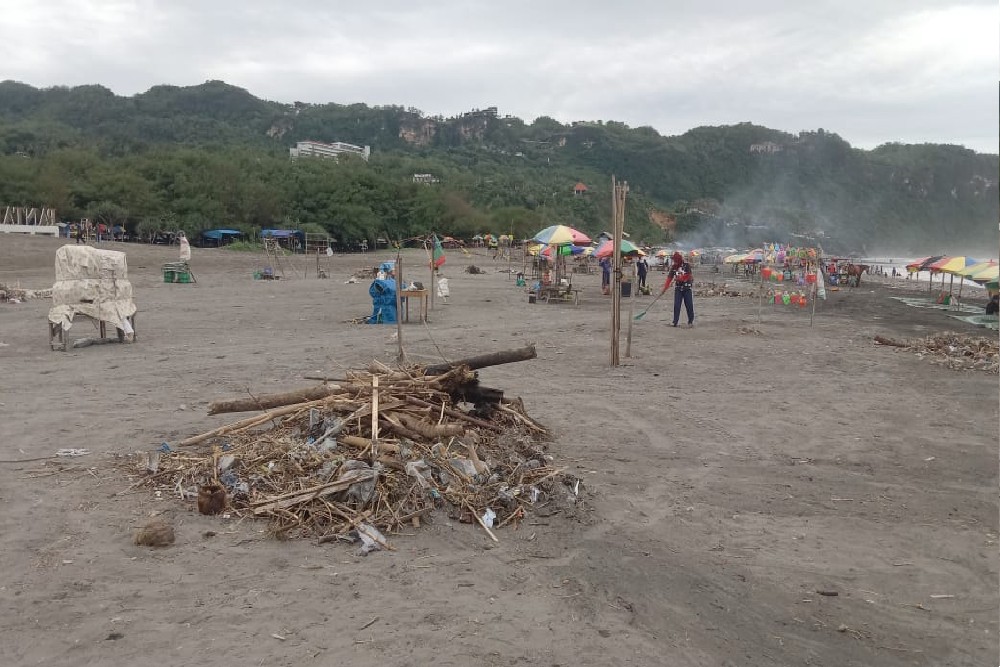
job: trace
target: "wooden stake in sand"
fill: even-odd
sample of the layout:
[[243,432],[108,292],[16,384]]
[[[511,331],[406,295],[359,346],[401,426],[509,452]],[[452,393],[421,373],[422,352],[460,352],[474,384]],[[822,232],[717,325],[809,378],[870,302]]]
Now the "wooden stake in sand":
[[616,368],[620,363],[620,335],[622,266],[621,243],[623,232],[625,196],[628,190],[627,182],[618,183],[616,178],[612,175],[613,254],[613,267],[611,284],[612,298],[611,365]]
[[405,359],[401,321],[402,309],[402,304],[400,291],[403,287],[402,262],[401,253],[398,249],[396,259],[396,315],[398,351],[397,358],[397,363],[403,363]]
[[637,274],[635,260],[631,264],[631,287],[627,323],[626,348],[625,354],[626,358],[631,358],[631,347],[632,339],[634,306],[637,288]]

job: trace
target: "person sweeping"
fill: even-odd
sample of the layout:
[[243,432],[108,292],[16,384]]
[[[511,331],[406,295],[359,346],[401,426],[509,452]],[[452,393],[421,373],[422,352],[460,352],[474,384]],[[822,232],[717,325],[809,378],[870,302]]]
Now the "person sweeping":
[[693,295],[693,275],[691,267],[680,252],[675,252],[671,259],[671,266],[667,273],[666,281],[660,293],[661,297],[669,288],[672,282],[675,286],[675,292],[673,318],[672,327],[678,327],[682,302],[685,308],[688,320],[688,327],[693,327],[694,320]]

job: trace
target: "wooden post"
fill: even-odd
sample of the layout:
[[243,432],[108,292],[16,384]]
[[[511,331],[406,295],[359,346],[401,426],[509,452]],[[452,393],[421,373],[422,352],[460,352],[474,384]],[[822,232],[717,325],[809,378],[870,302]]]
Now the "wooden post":
[[400,292],[403,287],[403,283],[401,250],[397,250],[396,265],[396,313],[397,335],[398,352],[397,357],[397,363],[403,363],[405,359],[401,321],[402,311],[402,298]]
[[511,219],[510,232],[508,240],[507,252],[508,264],[507,278],[508,282],[511,278],[512,264],[513,238],[513,223]]
[[609,287],[611,291],[612,300],[611,319],[611,355],[610,359],[612,367],[617,367],[620,362],[620,349],[619,345],[620,327],[620,235],[618,225],[619,216],[618,212],[619,198],[619,190],[616,178],[612,175],[612,273]]
[[763,277],[758,287],[758,302],[757,323],[760,324],[762,320],[762,303],[764,287]]
[[428,263],[430,274],[429,286],[430,292],[429,297],[430,305],[430,309],[433,310],[435,305],[435,274],[436,274],[433,255],[433,249],[428,250],[427,245],[427,239],[424,243],[428,258]]
[[[818,294],[818,288],[817,283],[813,283],[811,300],[812,300],[810,316],[810,327],[814,326],[813,325],[816,307],[816,303]],[[822,273],[817,269],[817,281],[822,279]]]
[[633,320],[634,306],[637,288],[637,274],[635,260],[631,264],[631,287],[627,323],[626,348],[625,354],[626,358],[631,358],[631,348],[633,325]]

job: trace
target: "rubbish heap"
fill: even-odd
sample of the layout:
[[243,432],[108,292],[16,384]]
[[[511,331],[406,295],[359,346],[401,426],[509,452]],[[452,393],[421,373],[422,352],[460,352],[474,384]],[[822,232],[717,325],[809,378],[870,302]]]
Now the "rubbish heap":
[[200,512],[269,519],[271,533],[280,538],[319,537],[321,541],[362,539],[363,550],[390,548],[384,534],[432,520],[433,510],[444,509],[455,520],[478,524],[496,541],[493,529],[519,522],[532,506],[549,500],[576,497],[580,482],[551,465],[552,457],[544,452],[547,430],[527,415],[520,400],[505,398],[501,390],[480,386],[477,373],[464,363],[444,368],[407,367],[399,371],[377,363],[367,370],[347,372],[344,378],[293,392],[209,404],[209,414],[260,409],[259,414],[131,459],[131,472],[140,476],[135,485],[188,501],[197,499]]
[[995,337],[974,336],[948,332],[916,339],[901,341],[882,336],[874,336],[875,344],[906,349],[915,353],[921,358],[927,358],[933,363],[939,364],[955,370],[975,370],[998,374],[1000,370],[1000,341]]

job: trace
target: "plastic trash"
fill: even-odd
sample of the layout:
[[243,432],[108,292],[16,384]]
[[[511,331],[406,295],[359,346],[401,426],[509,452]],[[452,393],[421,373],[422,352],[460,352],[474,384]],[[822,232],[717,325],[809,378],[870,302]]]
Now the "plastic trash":
[[448,461],[452,468],[464,475],[471,478],[477,475],[477,470],[473,462],[467,458],[457,457]]
[[220,458],[218,462],[218,468],[220,472],[226,471],[234,464],[236,460],[236,456],[229,454],[231,455],[225,455]]
[[431,488],[431,470],[429,465],[422,459],[417,461],[411,461],[406,464],[405,469],[406,474],[414,479],[423,489],[427,489]]
[[75,457],[84,456],[90,454],[89,450],[85,449],[79,449],[69,448],[67,449],[60,449],[56,451],[55,455],[58,457]]
[[493,527],[496,516],[495,512],[491,508],[487,508],[481,518],[482,523],[489,528]]
[[382,544],[386,543],[385,537],[373,526],[363,522],[358,525],[356,531],[362,543],[359,549],[359,555],[365,556],[372,552],[382,549]]
[[[374,469],[374,473],[363,480],[349,486],[346,493],[347,498],[354,501],[360,506],[366,506],[371,499],[374,492],[378,475],[378,471]],[[346,461],[341,465],[339,478],[341,479],[355,471],[364,471],[373,470],[366,462],[352,459]]]
[[168,443],[166,442],[162,442],[159,448],[159,451],[165,453],[169,453],[172,451]]

